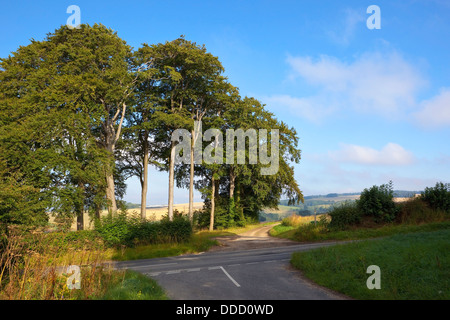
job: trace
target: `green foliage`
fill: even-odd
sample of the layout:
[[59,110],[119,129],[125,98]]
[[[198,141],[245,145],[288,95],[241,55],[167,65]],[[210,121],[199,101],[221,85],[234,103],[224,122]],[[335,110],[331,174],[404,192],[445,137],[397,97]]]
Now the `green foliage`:
[[335,229],[344,229],[352,225],[356,225],[361,222],[362,214],[358,207],[357,203],[354,201],[346,201],[333,207],[333,209],[327,214],[331,217],[330,228]]
[[405,202],[398,204],[399,212],[396,220],[400,223],[406,223],[413,224],[426,223],[436,221],[444,221],[450,217],[450,212],[446,212],[440,209],[436,209],[432,207],[426,202],[424,200],[422,196],[417,198],[413,198]]
[[313,220],[311,223],[300,225],[296,230],[293,236],[297,241],[316,241],[322,239],[323,235],[327,234],[329,231],[328,224],[326,220],[320,220],[316,224]]
[[[51,232],[44,235],[43,237],[29,238],[30,243],[30,247],[38,247],[36,241],[44,248],[58,248],[64,252],[69,249],[85,249],[87,246],[91,249],[100,249],[104,248],[103,244],[104,244],[103,240],[97,232],[93,230],[81,230],[74,232]],[[31,245],[32,242],[35,245]]]
[[442,210],[450,214],[450,183],[445,183],[439,182],[433,187],[426,187],[422,195],[424,201],[430,205],[433,209],[437,209]]
[[361,194],[360,198],[357,202],[358,204],[358,208],[364,216],[368,216],[373,217],[376,222],[392,222],[396,217],[398,210],[393,200],[393,192],[392,181],[388,185],[384,184],[380,186],[374,186],[369,189],[365,189]]
[[134,216],[129,217],[125,214],[121,213],[116,216],[109,215],[96,221],[95,229],[104,241],[106,245],[115,247],[123,245],[126,246],[134,246],[138,244],[175,243],[181,243],[189,240],[192,234],[192,227],[189,221],[180,215],[175,215],[171,222],[166,216],[161,221],[153,222]]
[[[106,206],[114,209],[115,198],[121,198],[125,191],[125,175],[138,175],[143,186],[147,162],[166,170],[171,145],[170,133],[177,128],[192,130],[194,121],[203,121],[204,129],[217,128],[223,132],[229,129],[278,129],[280,134],[279,170],[274,175],[262,175],[260,170],[268,166],[260,164],[196,166],[196,174],[205,179],[198,186],[208,203],[210,197],[210,180],[213,175],[217,182],[215,222],[218,228],[240,226],[257,221],[262,207],[276,208],[282,195],[297,203],[304,198],[294,177],[294,168],[289,164],[300,162],[297,131],[279,120],[256,99],[240,96],[238,88],[233,87],[223,75],[224,69],[220,61],[202,46],[181,37],[172,41],[151,45],[145,44],[135,52],[113,30],[98,24],[91,26],[84,24],[73,30],[64,25],[50,34],[42,41],[33,41],[0,61],[0,224],[34,224],[44,222],[49,211],[68,221],[75,216],[82,218],[85,211],[97,213]],[[158,227],[121,216],[106,218],[98,224],[98,231],[109,246],[140,241],[164,241],[151,239],[168,239],[179,242],[188,233],[176,234],[163,220]],[[235,180],[235,197],[230,199],[230,179],[226,176],[233,171]],[[186,178],[186,166],[177,166],[177,182]]]

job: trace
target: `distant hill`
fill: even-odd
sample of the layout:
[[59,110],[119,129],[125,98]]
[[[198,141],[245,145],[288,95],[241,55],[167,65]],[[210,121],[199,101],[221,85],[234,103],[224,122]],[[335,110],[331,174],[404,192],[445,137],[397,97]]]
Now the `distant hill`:
[[128,209],[133,209],[140,208],[140,206],[142,205],[129,202],[126,202],[125,205],[127,208]]
[[[327,213],[333,206],[345,201],[354,201],[359,199],[361,192],[357,193],[331,193],[323,195],[312,195],[304,197],[304,203],[293,205],[289,205],[287,200],[282,200],[280,201],[278,210],[269,209],[265,209],[260,212],[260,221],[277,221],[294,214],[305,216],[313,215],[314,213],[319,214]],[[394,190],[394,197],[399,198],[409,198],[421,193],[421,191],[416,191]]]

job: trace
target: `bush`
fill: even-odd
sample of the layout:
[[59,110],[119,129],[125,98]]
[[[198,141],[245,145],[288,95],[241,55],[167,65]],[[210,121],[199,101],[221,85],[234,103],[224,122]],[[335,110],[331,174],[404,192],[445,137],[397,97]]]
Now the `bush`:
[[442,210],[438,209],[431,208],[429,204],[421,198],[413,198],[405,202],[399,204],[399,213],[397,217],[397,222],[402,223],[409,223],[416,224],[432,222],[441,221],[445,221],[448,217],[448,213]]
[[96,223],[96,230],[100,235],[107,246],[133,246],[137,244],[175,243],[185,242],[190,239],[192,232],[192,227],[189,220],[177,213],[174,217],[173,221],[169,221],[168,217],[164,217],[161,221],[153,222],[133,216],[128,217],[124,214],[120,214],[116,217],[108,216],[103,218]]
[[349,226],[359,224],[361,221],[362,216],[361,212],[358,208],[357,202],[353,201],[346,201],[334,207],[328,214],[332,218],[329,224],[329,228],[341,230],[346,228]]
[[441,182],[437,182],[435,187],[426,187],[422,195],[423,200],[430,205],[431,208],[436,209],[442,210],[448,213],[450,212],[450,184],[448,183],[445,184]]
[[108,246],[130,245],[133,237],[132,232],[132,223],[123,212],[114,217],[110,214],[96,221],[95,229],[100,235],[104,241]]
[[321,239],[323,235],[329,232],[329,224],[324,214],[317,222],[311,221],[311,223],[301,224],[296,230],[294,234],[294,238],[298,241],[315,241]]
[[396,217],[398,210],[393,200],[393,193],[392,182],[388,183],[390,184],[378,186],[374,186],[369,189],[365,189],[361,194],[360,198],[357,202],[358,209],[361,211],[364,216],[369,216],[374,218],[375,222],[392,222]]
[[158,241],[164,243],[170,242],[168,243],[174,242],[178,243],[187,241],[191,238],[192,234],[192,228],[191,224],[188,219],[181,216],[174,216],[173,222],[166,218],[162,220],[156,225],[159,227],[158,234]]

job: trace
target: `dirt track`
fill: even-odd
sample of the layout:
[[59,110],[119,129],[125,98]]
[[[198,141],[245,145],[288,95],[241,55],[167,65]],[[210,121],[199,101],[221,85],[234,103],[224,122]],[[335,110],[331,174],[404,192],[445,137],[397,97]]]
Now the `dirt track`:
[[232,236],[216,237],[218,238],[214,238],[219,241],[220,245],[212,248],[208,251],[226,251],[243,250],[250,249],[265,248],[298,244],[299,243],[286,239],[282,239],[269,236],[269,230],[275,225],[269,225],[256,228],[238,235]]

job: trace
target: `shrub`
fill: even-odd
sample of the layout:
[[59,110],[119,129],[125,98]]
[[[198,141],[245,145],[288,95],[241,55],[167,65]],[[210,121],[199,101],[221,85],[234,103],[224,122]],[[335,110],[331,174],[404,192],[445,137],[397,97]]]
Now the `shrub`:
[[397,214],[398,210],[393,200],[393,194],[392,181],[386,185],[384,184],[380,186],[374,186],[369,189],[365,189],[361,194],[360,198],[357,202],[358,209],[362,212],[363,215],[373,217],[376,222],[392,222],[395,218]]
[[423,200],[430,205],[433,209],[439,209],[444,211],[448,213],[450,212],[450,183],[445,183],[439,182],[433,187],[426,187],[422,195]]
[[116,216],[113,216],[110,214],[96,221],[95,229],[100,235],[107,245],[111,246],[126,245],[130,245],[133,237],[132,232],[132,224],[125,214],[121,213]]
[[328,214],[332,218],[328,226],[333,229],[337,229],[341,230],[346,228],[351,225],[355,225],[360,223],[362,216],[361,212],[358,207],[357,202],[353,201],[346,201],[334,207]]
[[157,224],[159,228],[158,237],[158,241],[165,243],[170,242],[168,243],[174,242],[178,243],[188,241],[192,235],[192,228],[191,224],[188,219],[180,215],[181,216],[174,216],[174,218],[171,222],[168,218],[163,219]]
[[411,223],[415,224],[431,222],[440,221],[444,221],[448,218],[448,214],[443,210],[431,208],[429,204],[424,201],[423,198],[413,198],[405,202],[399,204],[399,213],[396,220],[400,223]]
[[116,217],[108,216],[103,218],[96,223],[96,230],[100,235],[107,246],[133,246],[137,244],[175,243],[185,242],[190,239],[192,232],[192,226],[188,219],[187,219],[177,212],[171,222],[166,215],[161,221],[153,222],[133,216],[128,217],[124,214],[120,214]]
[[298,241],[313,241],[321,239],[323,235],[329,232],[328,225],[325,215],[324,218],[321,217],[319,221],[315,223],[312,220],[311,223],[304,224],[299,226],[296,230],[293,237]]

